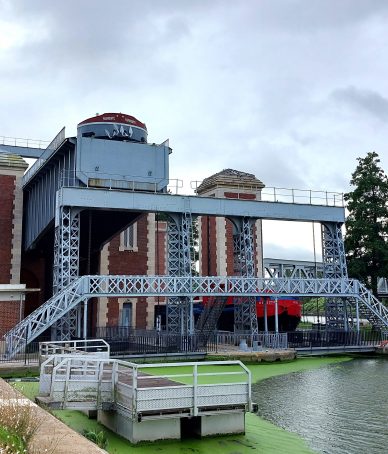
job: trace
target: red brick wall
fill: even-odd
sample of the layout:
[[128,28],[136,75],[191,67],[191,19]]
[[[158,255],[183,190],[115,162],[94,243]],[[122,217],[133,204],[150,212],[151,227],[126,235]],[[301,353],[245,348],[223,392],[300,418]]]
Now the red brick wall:
[[228,275],[232,276],[238,274],[234,271],[234,267],[233,234],[233,225],[231,221],[227,220],[226,221],[226,249],[227,265],[226,263],[227,275]]
[[3,335],[16,325],[19,321],[20,307],[20,303],[17,301],[0,301],[0,340],[3,336]]
[[[128,250],[120,251],[120,234],[112,239],[109,246],[109,274],[138,275],[147,275],[147,215],[143,215],[137,222],[137,252]],[[120,318],[118,298],[108,298],[108,305],[107,322],[108,326],[112,326],[120,324]],[[146,328],[147,306],[145,298],[138,298],[136,306],[136,328]]]
[[157,232],[156,233],[156,246],[155,244],[156,252],[156,258],[155,275],[165,275],[167,270],[166,269],[166,264],[167,230],[167,223],[163,221],[159,221],[156,225]]
[[254,200],[256,199],[256,195],[254,194],[242,193],[224,192],[225,199],[226,198],[240,199],[247,200]]
[[40,292],[27,293],[26,296],[24,308],[24,316],[27,316],[47,300],[50,296],[45,288],[46,265],[44,257],[34,253],[22,256],[22,264],[20,282],[26,284],[26,288],[41,288]]
[[9,284],[11,279],[12,242],[13,238],[12,232],[13,226],[14,195],[15,185],[15,176],[0,175],[0,284]]
[[214,217],[203,216],[201,220],[201,252],[202,256],[201,263],[201,269],[200,271],[202,275],[213,276],[217,274],[217,261],[216,229],[216,218]]
[[[234,270],[233,245],[233,227],[231,222],[227,220],[226,234],[227,254],[227,275],[238,275],[239,273]],[[256,200],[256,195],[249,193],[240,193],[224,192],[225,198],[231,198],[247,200]],[[253,232],[254,236],[254,240],[255,250],[256,251],[256,226],[254,226]],[[255,261],[255,268],[256,266],[256,259]],[[257,253],[255,252],[255,257]]]

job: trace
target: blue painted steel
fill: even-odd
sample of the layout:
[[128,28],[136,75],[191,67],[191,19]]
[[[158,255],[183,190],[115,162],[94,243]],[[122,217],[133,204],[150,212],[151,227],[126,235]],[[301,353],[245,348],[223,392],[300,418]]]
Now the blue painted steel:
[[75,150],[74,143],[70,142],[65,142],[56,152],[51,154],[49,158],[45,159],[41,167],[37,169],[35,173],[30,175],[24,188],[24,213],[23,217],[24,229],[24,236],[23,245],[26,249],[32,246],[37,239],[45,230],[54,219],[56,207],[56,199],[57,191],[61,184],[61,177],[62,173],[74,168],[75,164]]
[[224,217],[237,216],[250,217],[258,219],[328,222],[336,222],[340,223],[345,221],[344,207],[321,206],[315,205],[303,205],[288,203],[256,201],[192,196],[146,193],[84,188],[61,188],[59,192],[59,204],[66,206],[88,207],[98,209],[106,209],[127,210],[141,212],[158,212],[183,213],[188,211],[193,215],[211,215]]
[[39,171],[43,166],[47,165],[50,160],[65,141],[66,140],[65,135],[65,128],[62,129],[55,137],[50,143],[40,157],[26,173],[23,177],[23,188],[27,185]]
[[33,147],[27,147],[8,145],[0,144],[0,152],[4,152],[12,154],[18,155],[25,158],[31,158],[35,159],[40,158],[43,153],[45,149]]
[[115,187],[114,181],[118,181],[116,187],[122,187],[123,180],[129,182],[128,189],[144,190],[148,191],[153,190],[160,191],[165,190],[168,184],[169,174],[168,158],[170,149],[163,145],[153,145],[130,142],[78,137],[77,142],[77,152],[76,175],[86,186],[105,187]]

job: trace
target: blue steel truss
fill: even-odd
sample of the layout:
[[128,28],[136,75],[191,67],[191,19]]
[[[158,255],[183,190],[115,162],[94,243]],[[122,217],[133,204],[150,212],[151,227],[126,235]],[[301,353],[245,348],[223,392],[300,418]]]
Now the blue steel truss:
[[[234,266],[234,270],[239,272],[242,277],[256,277],[255,256],[255,248],[254,233],[255,219],[245,218],[232,218],[233,225],[234,229],[233,238]],[[241,333],[248,332],[254,334],[258,334],[258,327],[256,311],[256,301],[254,297],[243,297],[235,300],[234,321],[234,328],[236,333]]]
[[[167,236],[168,250],[168,271],[171,276],[191,276],[192,272],[192,259],[191,255],[192,249],[192,218],[189,212],[178,215],[170,214],[168,224]],[[193,311],[193,300],[192,296],[186,296],[184,297],[171,297],[167,299],[166,313],[167,317],[167,331],[172,334],[187,334],[192,333],[194,328]]]
[[242,277],[211,277],[141,276],[107,276],[85,276],[78,278],[19,323],[5,335],[7,347],[7,355],[11,358],[29,343],[82,302],[92,297],[136,297],[159,296],[182,298],[196,296],[223,296],[254,297],[271,295],[279,297],[291,295],[304,296],[350,297],[363,307],[370,316],[377,320],[381,328],[388,328],[388,309],[376,299],[370,291],[357,280],[347,279],[285,279]]
[[[339,279],[348,277],[345,252],[344,243],[341,229],[342,223],[322,223],[322,251],[323,273],[324,277],[329,278]],[[327,328],[332,329],[349,331],[349,320],[354,320],[351,311],[352,306],[347,298],[325,298],[325,315]]]
[[64,206],[77,207],[81,209],[106,209],[137,212],[174,213],[178,215],[184,213],[191,213],[192,217],[202,215],[228,217],[248,217],[254,219],[262,219],[285,220],[344,223],[344,207],[317,205],[305,205],[288,203],[228,199],[220,199],[209,197],[187,196],[126,190],[66,187],[59,187],[67,181],[60,178],[62,167],[73,165],[74,158],[70,142],[67,148],[63,145],[56,156],[58,160],[57,166],[42,169],[38,174],[39,178],[33,178],[24,189],[26,195],[25,202],[25,227],[26,233],[24,247],[28,248],[32,247],[41,234],[54,219],[56,207]]

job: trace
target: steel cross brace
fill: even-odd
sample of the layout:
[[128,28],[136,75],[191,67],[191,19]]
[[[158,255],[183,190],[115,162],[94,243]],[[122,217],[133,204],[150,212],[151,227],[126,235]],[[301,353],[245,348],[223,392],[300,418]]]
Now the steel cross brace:
[[[254,233],[255,219],[235,217],[230,219],[233,224],[233,241],[234,263],[234,269],[239,270],[239,274],[244,277],[255,277],[255,248]],[[253,297],[248,297],[244,298],[235,298],[234,321],[234,326],[235,332],[240,333],[249,332],[247,333],[258,334],[258,328],[256,308],[256,299]]]
[[174,276],[127,276],[101,275],[99,276],[83,276],[75,280],[67,287],[58,293],[19,323],[5,335],[8,356],[11,357],[23,349],[25,345],[36,338],[72,309],[89,298],[106,296],[119,297],[161,296],[181,298],[196,295],[200,296],[241,297],[254,297],[265,296],[269,294],[280,297],[289,295],[300,296],[320,296],[345,297],[354,299],[364,308],[368,310],[368,315],[379,321],[381,329],[388,329],[388,309],[376,299],[366,287],[357,280],[347,279],[325,279],[251,278],[235,276],[230,277],[208,276],[178,277]]
[[[168,271],[171,276],[191,276],[192,272],[192,262],[191,258],[192,242],[192,218],[190,213],[184,213],[180,215],[170,214],[169,216],[167,233],[168,239]],[[192,297],[171,297],[167,299],[166,312],[167,331],[172,334],[187,334],[192,333],[194,329],[193,310],[193,301]]]
[[[342,223],[324,223],[321,225],[322,231],[322,258],[324,270],[324,277],[331,279],[348,278],[344,243],[341,229]],[[351,302],[343,298],[326,298],[325,303],[325,310],[326,324],[327,328],[332,329],[348,330],[349,326],[349,317],[351,314]]]
[[[80,230],[80,210],[69,207],[60,207],[57,212],[54,236],[54,257],[53,280],[53,294],[57,293],[67,286],[73,281],[78,278],[79,272],[79,252]],[[63,317],[58,320],[52,328],[52,337],[56,340],[68,340],[77,335],[78,319],[81,313],[75,307]]]

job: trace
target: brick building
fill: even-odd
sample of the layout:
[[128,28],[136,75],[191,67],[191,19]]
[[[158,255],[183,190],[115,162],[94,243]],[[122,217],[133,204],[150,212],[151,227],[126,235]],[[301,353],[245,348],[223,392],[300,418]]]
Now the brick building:
[[[23,194],[21,184],[21,179],[27,167],[27,164],[21,157],[5,153],[0,153],[0,336],[50,297],[52,258],[37,251],[22,256]],[[154,213],[142,214],[133,223],[103,246],[99,259],[99,274],[130,275],[166,275],[167,249],[167,223],[163,220],[158,219]],[[155,313],[164,313],[165,298],[114,298],[102,297],[91,304],[91,334],[95,327],[129,326],[140,329],[152,329],[155,325]],[[198,220],[199,240],[199,275],[232,275],[237,274],[233,264],[233,223],[228,219],[216,217],[203,217]],[[215,197],[236,198],[248,200],[260,200],[263,183],[251,174],[228,169],[204,179],[197,192],[199,197]],[[255,221],[255,257],[256,275],[262,275],[262,254],[261,221]],[[41,289],[24,298],[27,289]]]
[[[233,237],[233,225],[232,221],[225,218],[203,216],[199,223],[200,248],[199,261],[199,270],[201,275],[217,275],[221,276],[238,274],[238,270],[234,270]],[[204,197],[230,198],[234,199],[253,200],[261,200],[261,191],[264,186],[264,184],[252,174],[230,169],[226,169],[203,180],[197,191],[198,195]],[[263,276],[263,268],[262,261],[263,257],[262,244],[262,223],[258,219],[255,224],[255,259],[256,276]]]
[[[100,274],[161,275],[166,274],[166,258],[167,252],[166,235],[167,227],[166,222],[158,220],[153,212],[141,216],[137,221],[115,237],[103,247],[101,252],[100,269]],[[155,304],[164,304],[164,299],[148,298],[100,298],[98,306],[97,326],[131,326],[140,329],[150,329],[154,327]]]
[[5,153],[0,153],[0,338],[8,330],[18,322],[23,310],[24,293],[25,285],[20,283],[21,265],[22,214],[23,196],[21,185],[21,179],[28,165],[21,157]]

